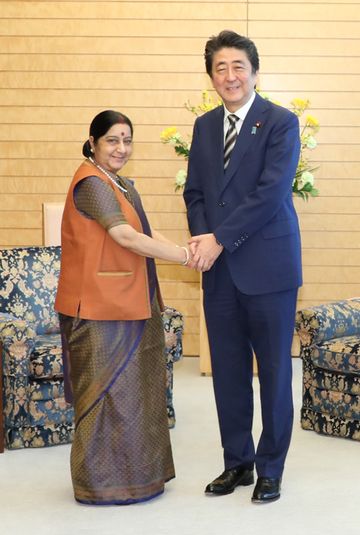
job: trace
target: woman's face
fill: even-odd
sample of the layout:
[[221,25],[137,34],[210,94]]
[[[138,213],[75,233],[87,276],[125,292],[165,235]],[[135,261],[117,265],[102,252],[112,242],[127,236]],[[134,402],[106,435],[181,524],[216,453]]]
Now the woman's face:
[[96,162],[106,170],[111,172],[116,173],[126,164],[132,153],[132,139],[130,127],[126,124],[122,124],[116,123],[109,129],[105,135],[99,138],[95,145],[93,136],[89,137],[90,142]]

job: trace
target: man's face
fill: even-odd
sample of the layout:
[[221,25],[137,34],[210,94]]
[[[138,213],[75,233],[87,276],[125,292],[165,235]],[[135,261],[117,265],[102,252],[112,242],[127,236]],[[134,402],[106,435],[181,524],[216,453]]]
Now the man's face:
[[232,113],[244,105],[248,101],[252,94],[257,80],[257,72],[253,74],[251,64],[247,56],[245,51],[234,48],[223,48],[214,54],[212,66],[212,85],[223,101],[227,109]]

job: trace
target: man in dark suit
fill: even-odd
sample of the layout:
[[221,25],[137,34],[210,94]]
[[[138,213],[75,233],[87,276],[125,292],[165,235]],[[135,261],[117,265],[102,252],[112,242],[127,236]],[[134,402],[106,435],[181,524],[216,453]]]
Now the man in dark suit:
[[[210,347],[214,389],[224,456],[225,471],[207,486],[205,492],[217,495],[229,494],[239,485],[251,485],[254,481],[253,470],[255,465],[258,478],[252,497],[254,503],[266,503],[279,499],[282,474],[291,436],[293,419],[291,350],[298,288],[302,284],[300,232],[292,198],[292,184],[297,166],[300,148],[298,119],[293,113],[264,99],[254,92],[260,63],[257,50],[252,41],[231,31],[224,31],[207,41],[205,52],[206,68],[215,89],[223,101],[223,105],[197,118],[194,126],[184,198],[186,203],[191,234],[190,244],[198,270],[203,272],[204,307]],[[262,432],[256,448],[252,434],[253,410],[253,351],[257,358],[261,400]]]

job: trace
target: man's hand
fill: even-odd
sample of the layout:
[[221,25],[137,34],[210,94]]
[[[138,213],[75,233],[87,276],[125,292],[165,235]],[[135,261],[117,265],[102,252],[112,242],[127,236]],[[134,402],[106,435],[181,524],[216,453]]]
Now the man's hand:
[[218,244],[215,237],[213,233],[209,233],[192,237],[188,242],[193,256],[192,261],[198,271],[204,272],[209,270],[223,250],[223,246]]

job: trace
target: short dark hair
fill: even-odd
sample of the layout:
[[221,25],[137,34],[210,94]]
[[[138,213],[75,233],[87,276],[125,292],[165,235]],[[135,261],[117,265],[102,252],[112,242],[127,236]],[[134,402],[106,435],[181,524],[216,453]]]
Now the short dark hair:
[[[106,134],[111,127],[115,124],[126,124],[130,127],[131,135],[133,137],[133,126],[130,120],[127,116],[122,113],[116,111],[110,110],[105,110],[94,117],[90,125],[89,136],[92,136],[96,145],[98,139]],[[89,140],[84,143],[82,152],[85,157],[91,156],[91,148]]]
[[254,43],[247,37],[240,35],[233,31],[228,30],[224,30],[216,36],[212,36],[206,43],[204,56],[205,60],[206,70],[209,76],[212,77],[212,67],[214,54],[223,48],[236,48],[245,52],[251,64],[253,75],[259,70],[259,58],[257,49]]

